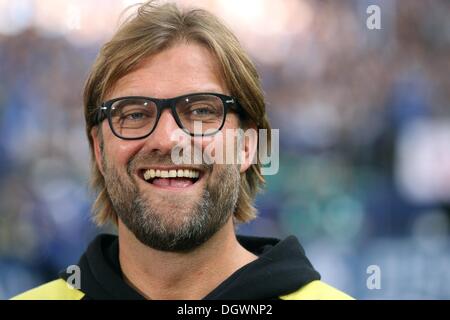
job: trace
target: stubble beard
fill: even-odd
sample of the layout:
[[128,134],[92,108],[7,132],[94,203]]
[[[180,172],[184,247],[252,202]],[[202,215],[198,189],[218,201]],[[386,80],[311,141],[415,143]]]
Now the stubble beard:
[[[104,155],[104,161],[106,189],[114,210],[122,222],[135,236],[140,242],[149,247],[157,250],[169,252],[190,252],[205,243],[227,223],[234,213],[239,196],[240,176],[238,165],[216,165],[204,166],[203,172],[209,174],[201,195],[194,199],[183,196],[165,196],[152,200],[149,195],[139,191],[138,185],[135,177],[131,174],[144,157],[135,156],[128,163],[126,173],[120,173],[116,167],[109,165]],[[170,159],[156,155],[145,159],[157,163],[168,163]]]

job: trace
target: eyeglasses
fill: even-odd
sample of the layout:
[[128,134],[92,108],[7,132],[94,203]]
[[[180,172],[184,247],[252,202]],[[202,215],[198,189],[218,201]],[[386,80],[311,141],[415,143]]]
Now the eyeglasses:
[[172,114],[178,126],[189,135],[194,136],[208,136],[216,134],[223,128],[228,111],[232,109],[239,112],[239,104],[235,98],[226,95],[215,93],[195,93],[168,99],[158,99],[149,97],[133,96],[122,97],[104,102],[99,108],[97,116],[97,124],[107,118],[112,132],[118,137],[125,140],[134,140],[146,138],[155,130],[164,109],[171,109]]

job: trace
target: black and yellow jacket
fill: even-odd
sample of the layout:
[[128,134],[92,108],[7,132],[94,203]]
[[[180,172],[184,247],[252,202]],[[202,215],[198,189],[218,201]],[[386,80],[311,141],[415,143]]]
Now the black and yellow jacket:
[[[260,258],[238,270],[205,297],[206,300],[275,299],[293,300],[308,299],[352,299],[351,297],[321,281],[319,273],[315,270],[305,255],[304,251],[297,239],[291,236],[282,241],[269,238],[238,236],[238,241],[248,250],[256,254]],[[123,280],[118,257],[118,240],[116,236],[110,235],[100,235],[91,244],[79,262],[81,281],[81,289],[76,289],[70,286],[66,281],[71,274],[62,272],[59,279],[53,281],[19,295],[12,299],[17,300],[106,300],[123,299],[140,300],[145,299]]]

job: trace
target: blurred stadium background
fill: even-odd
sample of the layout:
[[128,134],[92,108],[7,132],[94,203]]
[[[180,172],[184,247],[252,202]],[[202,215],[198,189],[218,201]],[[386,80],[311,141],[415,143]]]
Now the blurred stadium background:
[[[214,0],[208,1],[181,1],[183,5],[202,6],[219,15],[236,33],[255,60],[262,77],[273,127],[280,129],[280,172],[268,178],[267,190],[257,200],[261,218],[240,228],[240,233],[278,237],[294,234],[299,237],[313,263],[326,281],[360,299],[450,299],[450,293],[450,19],[450,2],[445,0],[376,1],[248,0]],[[93,197],[88,187],[88,148],[85,136],[81,94],[84,80],[100,46],[117,27],[120,13],[136,1],[0,0],[0,299],[4,299],[53,278],[59,270],[75,262],[97,232],[90,220],[90,207]],[[368,30],[366,9],[371,3],[381,7],[381,30]],[[366,285],[369,265],[378,265],[381,271],[381,289],[369,290]]]

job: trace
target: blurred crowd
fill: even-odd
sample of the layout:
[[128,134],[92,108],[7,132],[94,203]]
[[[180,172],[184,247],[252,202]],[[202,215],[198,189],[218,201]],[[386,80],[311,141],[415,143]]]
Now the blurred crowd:
[[[446,1],[301,1],[304,20],[290,17],[287,32],[270,37],[263,32],[248,34],[233,23],[232,27],[254,59],[261,74],[272,126],[280,130],[280,172],[267,178],[266,190],[256,199],[260,215],[254,222],[238,227],[240,233],[278,237],[294,234],[299,237],[312,261],[326,281],[359,298],[450,298],[450,231],[450,11],[450,2]],[[54,277],[62,268],[74,263],[98,231],[90,220],[90,207],[94,196],[89,188],[89,156],[82,107],[82,87],[101,43],[73,43],[63,36],[49,35],[38,28],[30,27],[13,35],[0,35],[0,300]],[[374,2],[381,7],[381,30],[368,30],[366,7]],[[382,289],[369,290],[366,285],[369,265],[380,266]]]

